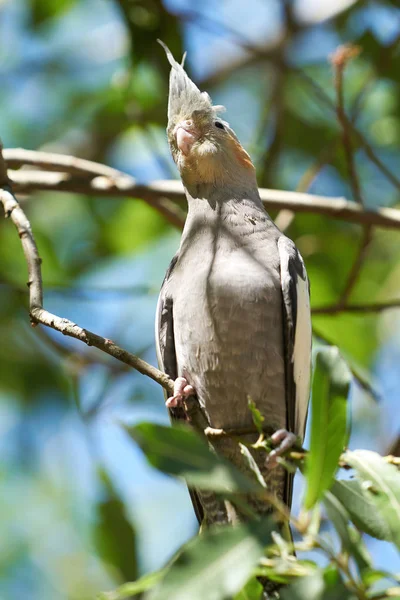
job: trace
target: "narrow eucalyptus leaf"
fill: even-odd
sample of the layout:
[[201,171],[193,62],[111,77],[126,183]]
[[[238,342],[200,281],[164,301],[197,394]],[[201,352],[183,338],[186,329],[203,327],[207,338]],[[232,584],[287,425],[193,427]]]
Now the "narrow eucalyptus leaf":
[[131,598],[154,587],[161,579],[164,576],[165,570],[161,570],[144,576],[136,581],[123,584],[113,591],[100,593],[96,600],[124,600],[128,598]]
[[360,530],[378,539],[385,540],[391,540],[390,530],[385,520],[376,509],[374,501],[363,488],[358,478],[346,481],[335,481],[331,489],[332,494],[341,502],[346,509],[354,525]]
[[252,577],[234,598],[234,600],[262,600],[263,587],[262,586],[256,577]]
[[335,496],[330,492],[325,492],[323,500],[327,514],[341,540],[343,549],[353,558],[361,574],[366,569],[371,568],[371,561],[365,547],[359,532],[351,528],[349,524],[349,515],[345,508]]
[[265,419],[257,407],[254,401],[249,397],[248,398],[248,403],[249,409],[251,412],[253,421],[255,426],[257,430],[260,434],[263,432],[263,427]]
[[312,508],[317,501],[321,499],[323,494],[332,485],[335,473],[338,467],[338,460],[346,444],[348,436],[347,423],[347,399],[351,377],[349,370],[336,347],[322,347],[317,353],[315,363],[312,388],[310,451],[307,458],[305,472],[307,485],[304,503],[307,509]]
[[299,578],[291,585],[282,589],[280,600],[357,600],[355,596],[346,588],[341,579],[339,573],[336,569],[328,568],[324,570],[319,570],[310,576]]
[[183,477],[189,485],[199,489],[218,492],[222,494],[256,492],[263,489],[258,482],[247,477],[235,468],[231,463],[212,452],[205,441],[188,427],[180,426],[169,427],[150,423],[143,423],[132,427],[125,427],[129,435],[141,448],[152,466],[168,474]]
[[180,552],[169,568],[163,580],[146,596],[146,600],[205,600],[225,600],[237,594],[249,578],[263,553],[264,547],[272,542],[271,533],[275,525],[269,519],[241,525],[237,527],[228,526],[206,531],[188,543]]
[[258,482],[263,488],[267,488],[265,481],[259,468],[257,464],[248,447],[241,443],[239,443],[241,453],[244,457],[249,468],[253,473]]
[[364,493],[367,498],[378,513],[379,519],[383,521],[387,529],[388,536],[384,538],[392,541],[400,550],[400,473],[396,467],[388,463],[378,454],[374,452],[365,450],[358,450],[353,452],[347,451],[345,457],[346,462],[354,468],[359,479]]

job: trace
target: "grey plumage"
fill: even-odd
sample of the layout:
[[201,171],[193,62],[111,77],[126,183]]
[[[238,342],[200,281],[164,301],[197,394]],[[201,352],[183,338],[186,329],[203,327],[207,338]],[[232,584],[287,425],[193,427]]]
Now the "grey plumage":
[[[287,429],[303,438],[308,404],[311,335],[309,308],[308,282],[303,262],[294,244],[279,231],[264,209],[259,196],[254,170],[249,157],[226,122],[216,128],[216,110],[207,94],[201,93],[169,53],[171,68],[168,135],[172,153],[182,176],[188,202],[188,214],[179,249],[167,273],[161,290],[157,314],[156,333],[159,364],[173,378],[183,376],[194,388],[209,425],[214,428],[239,429],[252,426],[252,417],[248,407],[248,396],[254,401],[272,430]],[[233,522],[243,517],[236,508],[212,495],[191,491],[197,518],[206,522]],[[260,452],[253,455],[270,489],[291,506],[292,478],[279,466],[269,471]],[[236,442],[226,438],[213,443],[215,449],[244,472],[247,468]],[[253,497],[247,501],[261,514],[272,509]],[[171,410],[173,418],[185,418],[183,409],[178,407]],[[177,132],[182,123],[186,145],[180,145]],[[249,434],[248,440],[256,439],[256,435]]]

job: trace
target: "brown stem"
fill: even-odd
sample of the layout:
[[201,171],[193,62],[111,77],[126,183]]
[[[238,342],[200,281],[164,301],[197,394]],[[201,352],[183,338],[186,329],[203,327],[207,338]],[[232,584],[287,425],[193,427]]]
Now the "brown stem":
[[364,205],[361,193],[360,185],[355,167],[351,138],[351,134],[350,121],[347,119],[344,106],[344,93],[343,88],[344,74],[344,70],[349,61],[354,57],[358,55],[360,50],[358,47],[350,45],[344,45],[337,48],[330,58],[331,62],[335,69],[335,84],[337,100],[336,111],[338,119],[342,128],[342,138],[349,176],[349,178],[354,198],[359,204]]
[[358,280],[361,270],[367,254],[369,245],[371,241],[373,229],[371,225],[367,225],[364,230],[359,249],[356,256],[346,282],[345,286],[337,303],[339,307],[343,308],[345,307],[353,289]]
[[[29,193],[37,190],[80,193],[93,196],[107,196],[141,198],[161,212],[172,223],[178,227],[182,227],[184,220],[181,208],[174,203],[184,201],[184,191],[180,181],[170,180],[155,181],[147,185],[138,184],[134,182],[128,182],[125,175],[120,178],[110,178],[103,176],[98,176],[89,180],[66,173],[31,171],[11,171],[9,175],[16,193]],[[270,210],[288,209],[296,213],[307,213],[320,214],[337,219],[364,225],[368,224],[395,229],[400,229],[400,211],[389,208],[381,208],[376,211],[363,210],[361,206],[342,198],[329,198],[310,194],[261,188],[260,195],[265,207]]]
[[14,196],[7,175],[0,147],[0,201],[3,205],[5,215],[11,219],[16,227],[21,240],[28,268],[29,308],[32,325],[42,324],[83,342],[89,346],[94,346],[106,353],[146,375],[164,387],[170,394],[173,390],[173,382],[168,376],[131,353],[118,346],[112,341],[81,327],[69,320],[50,313],[43,308],[43,299],[41,265],[41,261],[33,234],[28,220],[24,212]]

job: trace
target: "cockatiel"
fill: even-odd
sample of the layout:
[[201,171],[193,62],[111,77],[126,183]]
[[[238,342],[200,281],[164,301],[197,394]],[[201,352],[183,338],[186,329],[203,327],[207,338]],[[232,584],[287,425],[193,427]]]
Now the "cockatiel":
[[[181,175],[188,203],[188,213],[179,249],[171,263],[163,283],[158,303],[156,325],[157,354],[160,366],[175,382],[174,395],[166,401],[173,418],[184,418],[183,399],[194,392],[210,427],[236,431],[254,427],[248,403],[250,397],[265,418],[265,424],[275,431],[273,438],[277,446],[266,462],[266,453],[254,451],[254,457],[269,488],[290,507],[293,476],[276,464],[276,457],[290,446],[297,435],[303,440],[308,406],[310,377],[311,332],[308,279],[303,261],[293,242],[280,232],[265,210],[260,199],[254,167],[249,156],[228,124],[217,115],[224,107],[214,106],[206,92],[201,93],[163,43],[171,66],[167,134],[172,155]],[[238,508],[210,493],[190,490],[197,518],[204,525],[227,522],[233,523],[242,518]],[[248,468],[236,440],[227,437],[211,441],[216,451],[231,461],[244,473]],[[272,507],[256,498],[246,499],[259,514],[270,512]],[[255,431],[246,437],[249,442],[258,439]]]

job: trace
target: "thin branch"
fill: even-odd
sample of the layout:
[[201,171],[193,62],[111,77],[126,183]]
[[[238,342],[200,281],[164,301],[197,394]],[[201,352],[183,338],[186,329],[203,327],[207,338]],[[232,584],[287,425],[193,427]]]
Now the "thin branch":
[[[192,12],[189,16],[190,20],[199,16],[230,33],[234,36],[238,45],[249,54],[231,62],[228,66],[224,67],[201,82],[206,89],[225,79],[233,72],[238,69],[247,67],[256,64],[262,60],[273,61],[276,56],[276,49],[282,41],[278,38],[271,46],[262,48],[254,45],[238,31],[227,28],[225,24],[219,23],[207,16]],[[365,152],[367,156],[387,178],[392,184],[396,188],[400,190],[400,180],[381,160],[375,153],[373,149],[362,133],[358,130],[345,113],[343,117],[346,126],[351,132]],[[292,65],[286,64],[286,68],[295,74],[312,87],[316,97],[329,108],[336,113],[336,106],[324,89],[304,71],[300,68]],[[387,48],[389,55],[397,46],[400,41],[400,38],[396,38]],[[384,61],[387,55],[386,52],[381,56],[378,64]],[[297,28],[301,29],[301,25],[297,24]],[[211,27],[208,31],[212,32]]]
[[[159,290],[152,286],[140,285],[132,285],[126,286],[120,285],[100,286],[89,285],[84,287],[70,284],[54,283],[45,283],[46,293],[54,295],[70,296],[83,301],[98,301],[100,295],[106,298],[113,297],[129,296],[132,297],[139,297],[157,293]],[[26,287],[17,283],[0,278],[0,287],[8,289],[19,294],[26,295]]]
[[[308,192],[313,182],[324,166],[330,162],[339,144],[340,139],[335,138],[325,145],[320,155],[317,159],[306,171],[303,175],[296,189],[299,192]],[[361,111],[363,101],[371,85],[375,82],[376,74],[371,74],[356,97],[350,110],[350,120],[352,125],[355,126]]]
[[166,389],[171,394],[173,390],[173,382],[168,376],[131,353],[118,346],[112,341],[83,328],[69,320],[53,314],[43,308],[43,299],[41,265],[41,260],[28,219],[14,196],[8,179],[4,162],[0,151],[0,201],[3,205],[5,215],[11,219],[16,227],[21,240],[28,268],[29,279],[28,283],[29,291],[29,309],[32,325],[43,324],[73,338],[80,340],[89,346],[93,346],[112,356],[122,362],[132,367],[141,373],[148,376]]
[[342,307],[337,304],[312,308],[312,315],[336,315],[340,313],[359,313],[363,314],[374,313],[378,313],[392,309],[400,308],[400,299],[387,302],[367,304],[354,304],[346,305]]
[[371,225],[364,226],[365,227],[358,251],[348,276],[345,286],[337,303],[339,308],[343,308],[345,307],[353,289],[359,278],[360,273],[365,260],[372,237],[373,229]]
[[[367,156],[387,178],[395,188],[400,190],[400,180],[381,160],[375,153],[370,144],[359,130],[355,126],[345,114],[344,118],[346,125],[351,131],[353,135],[365,152]],[[336,106],[329,96],[319,84],[312,79],[307,73],[296,67],[291,67],[292,72],[296,74],[312,88],[316,96],[329,108],[336,113]]]
[[[133,177],[118,170],[99,163],[78,158],[73,156],[20,149],[5,149],[2,154],[7,163],[8,168],[28,165],[40,168],[44,167],[51,172],[31,170],[14,171],[12,177],[15,191],[25,193],[37,190],[68,191],[92,195],[113,195],[124,196],[124,190],[134,190],[140,188]],[[161,194],[154,194],[150,196],[140,196],[161,214],[174,226],[182,228],[185,221],[185,212],[179,207]],[[18,185],[18,181],[30,181],[31,185],[22,185],[22,191]],[[68,183],[73,183],[70,189]]]
[[[206,27],[209,32],[219,36],[221,29],[234,37],[235,42],[248,54],[240,57],[210,76],[202,80],[201,84],[207,89],[227,78],[230,74],[238,69],[248,67],[263,61],[273,61],[276,57],[277,49],[281,43],[281,39],[274,40],[270,45],[262,47],[257,46],[236,29],[229,28],[225,23],[219,22],[205,14],[191,10],[177,14],[183,20],[195,21],[197,25]],[[352,133],[368,157],[396,188],[400,190],[400,180],[381,160],[375,153],[370,144],[344,113],[344,121],[346,126]],[[304,71],[300,68],[286,63],[286,68],[299,77],[313,88],[316,97],[327,106],[336,113],[336,106],[324,89]],[[387,48],[380,58],[377,64],[382,64],[398,45],[400,38],[398,36]],[[296,23],[297,30],[302,30],[302,24]]]
[[[364,206],[364,202],[354,160],[350,125],[356,120],[361,104],[357,102],[363,94],[360,94],[356,100],[354,107],[353,114],[350,122],[347,118],[344,106],[344,92],[343,88],[344,70],[347,64],[360,53],[360,48],[353,45],[342,45],[330,56],[330,60],[335,70],[335,84],[337,99],[337,106],[336,108],[337,116],[342,128],[342,138],[349,176],[351,186],[354,198],[360,205]],[[353,289],[359,278],[361,270],[367,254],[367,250],[372,238],[373,229],[371,224],[365,226],[359,249],[352,266],[345,285],[337,304],[338,308],[343,308],[345,307]]]
[[362,198],[360,185],[354,163],[353,149],[352,148],[350,122],[346,116],[344,105],[343,78],[344,74],[344,70],[349,61],[358,55],[360,51],[359,47],[348,44],[338,47],[334,53],[330,56],[330,60],[335,69],[335,84],[337,99],[337,104],[336,108],[337,116],[342,128],[342,134],[343,146],[345,153],[349,175],[349,178],[353,193],[354,198],[359,204],[363,205],[364,203]]
[[[91,179],[74,176],[68,173],[20,170],[9,173],[15,192],[26,194],[37,190],[46,191],[71,192],[88,195],[141,198],[165,215],[170,222],[180,228],[183,223],[182,211],[174,202],[184,202],[184,191],[181,182],[176,180],[167,180],[155,181],[147,185],[140,184],[123,174],[119,177],[97,176]],[[309,213],[320,214],[337,219],[364,225],[368,224],[395,229],[400,229],[400,211],[390,208],[381,208],[376,211],[363,210],[361,206],[342,198],[329,198],[310,194],[261,188],[260,196],[266,208],[270,210],[287,209],[297,213]]]
[[389,447],[386,451],[389,455],[396,457],[400,460],[400,433],[392,442]]
[[[348,366],[350,371],[360,387],[362,389],[368,393],[375,401],[380,402],[382,397],[380,393],[372,386],[367,377],[363,374],[352,364],[348,361]],[[318,338],[323,342],[330,346],[335,346],[336,344],[333,340],[329,339],[326,335],[316,328],[313,323],[313,335]]]
[[82,175],[86,177],[102,176],[120,178],[124,176],[128,182],[134,182],[134,178],[114,168],[95,162],[73,156],[56,153],[29,150],[21,148],[10,148],[3,150],[3,157],[9,169],[17,169],[26,165],[34,166],[44,170],[59,171],[76,175]]

